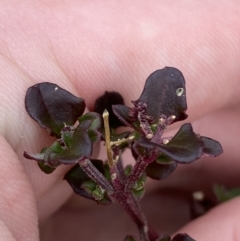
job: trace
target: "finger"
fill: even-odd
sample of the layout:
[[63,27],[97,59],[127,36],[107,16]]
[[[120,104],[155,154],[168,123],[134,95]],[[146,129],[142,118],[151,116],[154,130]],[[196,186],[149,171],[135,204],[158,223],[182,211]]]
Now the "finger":
[[[88,29],[87,33],[75,42],[77,48],[79,41],[90,50],[86,53],[84,49],[79,54],[73,50],[59,49],[58,44],[54,45],[60,55],[67,72],[76,78],[83,77],[76,83],[79,91],[88,86],[84,91],[89,106],[93,106],[94,96],[99,96],[106,90],[116,90],[123,94],[127,103],[138,98],[148,75],[155,70],[166,66],[175,66],[183,72],[187,82],[187,94],[190,116],[195,118],[222,107],[239,101],[239,87],[238,82],[240,75],[239,68],[239,40],[238,15],[235,11],[236,7],[233,3],[223,2],[221,6],[207,1],[199,3],[193,1],[188,3],[180,1],[173,6],[171,2],[163,4],[156,1],[147,6],[143,3],[137,2],[137,8],[134,2],[128,9],[123,3],[112,5],[108,8],[101,8],[101,4],[90,7],[88,13],[97,9],[96,15],[90,14],[83,15],[87,25],[78,25],[83,32]],[[69,59],[75,59],[78,66],[92,66],[89,70],[72,68],[72,63]],[[90,24],[96,20],[100,22],[104,22],[104,26]],[[91,44],[91,39],[99,39],[93,47]],[[67,29],[65,17],[61,24]],[[61,13],[67,17],[69,9]],[[68,60],[64,62],[65,55],[71,55]],[[57,32],[59,38],[63,37],[63,33]],[[69,29],[70,38],[74,33]],[[149,15],[145,12],[146,6],[149,11]],[[224,8],[224,20],[221,13]],[[216,29],[216,25],[222,27]],[[112,37],[106,39],[106,35]],[[104,3],[107,7],[108,2]],[[208,100],[211,95],[211,101]]]
[[190,223],[180,230],[179,232],[186,232],[196,240],[200,241],[213,240],[228,240],[235,241],[239,240],[240,234],[239,225],[240,219],[239,215],[240,209],[240,198],[236,198],[232,200],[215,208],[203,216]]
[[17,241],[13,236],[9,229],[1,219],[0,222],[0,240],[5,241]]
[[[33,191],[28,179],[25,174],[20,162],[10,146],[4,138],[0,137],[0,152],[1,156],[0,169],[0,184],[1,188],[0,203],[0,213],[1,227],[3,230],[4,234],[13,240],[15,239],[21,241],[33,241],[38,240],[38,226],[37,219],[36,202]],[[5,226],[2,226],[4,222]]]
[[[126,235],[133,235],[137,238],[139,237],[138,230],[136,225],[122,208],[121,206],[116,203],[108,206],[96,205],[96,203],[78,196],[75,196],[58,211],[47,220],[41,227],[41,234],[43,239],[56,240],[62,241],[69,240],[75,240],[77,236],[82,240],[95,241],[97,236],[98,241],[123,240]],[[148,220],[149,224],[160,233],[170,233],[174,232],[189,221],[189,205],[179,192],[172,193],[160,192],[156,192],[145,195],[141,203],[142,208]],[[86,227],[95,227],[93,233],[91,229],[86,229]],[[66,234],[68,234],[66,239]]]
[[[197,9],[195,4],[186,5],[180,13],[178,4],[170,10],[155,2],[149,7],[151,15],[144,14],[146,5],[133,3],[126,12],[126,3],[116,4],[104,3],[104,9],[100,3],[83,6],[78,1],[69,3],[66,7],[63,2],[55,8],[50,9],[44,5],[37,3],[32,4],[30,8],[26,8],[27,2],[18,7],[29,10],[27,15],[19,16],[19,9],[15,2],[10,2],[1,9],[10,17],[6,23],[5,17],[1,15],[5,24],[3,34],[6,45],[3,50],[10,63],[11,67],[2,65],[3,85],[6,86],[6,80],[11,79],[11,83],[16,83],[17,79],[24,85],[14,86],[3,87],[5,96],[14,96],[7,114],[2,116],[7,120],[15,120],[23,115],[21,104],[27,87],[43,79],[58,83],[85,98],[90,107],[93,104],[95,97],[101,94],[107,89],[113,89],[125,94],[127,102],[138,97],[141,92],[143,84],[149,73],[166,65],[175,66],[182,70],[189,84],[188,92],[191,93],[189,111],[195,118],[239,100],[236,84],[239,76],[238,67],[239,40],[236,36],[238,32],[236,6],[231,3],[224,3],[220,6],[202,3],[197,8],[201,13],[201,17],[191,10]],[[19,143],[16,135],[23,126],[25,140],[21,143],[25,146],[28,141],[38,150],[50,140],[35,130],[36,126],[29,120],[21,118],[21,122],[8,126],[6,136],[10,144],[17,149],[18,155],[24,148]],[[25,169],[36,187],[34,192],[45,193],[45,176],[36,176],[36,166],[25,165]],[[63,170],[53,174],[46,182],[52,185],[63,176]],[[101,23],[101,28],[94,24],[96,19]],[[223,19],[221,12],[223,8],[227,17]],[[206,58],[206,50],[210,50],[210,58]],[[210,93],[212,97],[211,103],[206,98]],[[10,71],[14,65],[18,66],[16,71]],[[125,12],[127,18],[123,18],[121,9]],[[223,71],[220,76],[217,71],[222,67]],[[202,83],[196,86],[200,75]],[[229,79],[229,85],[225,86],[225,79]],[[185,61],[190,58],[190,68]],[[215,24],[222,26],[217,31]],[[204,107],[202,112],[197,111],[200,107]],[[128,85],[122,85],[123,78]],[[203,51],[200,46],[207,46]],[[7,98],[4,105],[9,105]],[[174,13],[180,14],[178,19]],[[53,14],[59,18],[52,18]],[[220,66],[218,59],[222,60]],[[84,23],[79,18],[85,19]],[[214,6],[214,12],[210,11]],[[106,39],[106,35],[112,37]],[[155,30],[148,34],[151,29]],[[93,12],[97,14],[87,14]],[[134,89],[134,93],[129,90]]]
[[[72,193],[71,189],[67,189],[61,190],[57,187],[58,193],[55,190],[55,186],[63,185],[64,181],[62,180],[67,168],[61,167],[51,175],[47,175],[41,172],[35,162],[30,160],[26,160],[23,156],[23,151],[26,150],[33,153],[38,153],[45,146],[50,146],[55,139],[49,136],[47,132],[41,128],[30,118],[25,110],[24,103],[25,94],[28,87],[33,85],[34,81],[25,73],[11,60],[6,60],[5,56],[0,56],[0,69],[2,74],[0,84],[1,94],[0,117],[0,132],[5,138],[17,155],[30,182],[37,200],[44,199],[44,194],[50,189],[52,190],[47,195],[48,197],[52,191],[51,197],[53,201],[51,207],[53,208],[52,211],[57,209]],[[45,217],[51,210],[44,212],[43,205],[39,202],[39,214],[40,218]],[[14,84],[16,80],[20,82],[16,85]],[[14,97],[9,101],[10,96]],[[64,86],[64,79],[62,84]],[[73,88],[71,91],[74,92]]]
[[[157,0],[150,3],[134,1],[130,4],[126,1],[113,4],[110,0],[103,3],[98,2],[94,4],[76,1],[69,3],[62,2],[51,9],[40,3],[35,3],[28,10],[28,14],[23,17],[19,16],[15,1],[6,11],[10,17],[6,29],[7,34],[6,39],[11,45],[11,55],[34,80],[46,79],[59,82],[62,78],[69,79],[86,100],[88,105],[92,108],[95,97],[99,96],[106,90],[117,90],[125,95],[127,103],[138,98],[142,90],[144,82],[148,75],[155,70],[166,66],[175,66],[182,71],[187,81],[187,93],[191,118],[200,116],[222,107],[239,101],[239,88],[238,81],[240,76],[239,65],[240,54],[238,14],[239,3],[235,1],[225,1],[217,5],[206,0],[199,3],[194,1],[190,2],[179,1],[160,4]],[[30,2],[26,1],[20,7],[24,8]],[[37,59],[36,54],[45,58]],[[201,112],[197,111],[200,107],[204,107]],[[225,18],[221,17],[223,10]],[[51,65],[46,60],[51,59]],[[14,33],[14,39],[10,33]]]

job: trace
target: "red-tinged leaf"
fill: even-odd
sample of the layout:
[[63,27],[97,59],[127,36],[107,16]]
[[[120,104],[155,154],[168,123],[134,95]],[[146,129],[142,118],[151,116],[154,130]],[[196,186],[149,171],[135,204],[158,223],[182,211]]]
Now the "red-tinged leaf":
[[156,144],[145,138],[141,138],[140,140],[136,142],[135,146],[136,150],[138,148],[145,148],[149,150],[154,149],[159,151],[163,153],[169,157],[173,160],[180,163],[189,163],[197,159],[202,155],[203,149],[203,143],[201,139],[193,132],[191,124],[187,123],[183,125],[182,125],[180,129],[174,137],[170,140],[168,144],[164,144],[160,145]]
[[47,82],[43,82],[35,85],[29,88],[26,94],[25,101],[25,106],[28,113],[41,127],[46,128],[51,131],[51,133],[60,138],[60,132],[64,125],[72,125],[76,122],[77,118],[81,116],[85,109],[85,102],[84,100],[73,95],[69,92],[63,89],[57,85],[52,83]]
[[173,241],[196,241],[188,235],[186,234],[177,234],[177,236],[176,234],[172,240]]
[[154,161],[147,166],[146,170],[147,176],[153,179],[157,180],[161,180],[167,177],[176,169],[177,165],[178,164],[174,162],[170,164],[161,164],[156,161]]
[[200,137],[203,142],[204,147],[203,150],[203,154],[207,156],[210,156],[215,157],[223,153],[223,150],[221,144],[217,141],[210,138],[201,136],[202,137]]
[[147,79],[145,84],[144,89],[139,99],[133,102],[136,104],[141,103],[147,104],[147,115],[151,116],[155,120],[157,120],[163,116],[169,117],[173,115],[176,116],[175,120],[172,122],[183,120],[187,118],[187,114],[184,112],[187,110],[186,93],[185,84],[185,80],[182,74],[178,69],[171,67],[166,67],[156,71],[151,74]]

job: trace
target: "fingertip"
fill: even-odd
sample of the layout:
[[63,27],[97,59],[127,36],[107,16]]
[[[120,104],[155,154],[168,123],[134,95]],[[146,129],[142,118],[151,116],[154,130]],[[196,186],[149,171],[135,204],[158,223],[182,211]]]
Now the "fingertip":
[[240,231],[239,227],[240,219],[239,212],[240,214],[240,198],[235,198],[235,199],[220,205],[210,211],[205,215],[191,222],[181,229],[178,233],[187,233],[194,239],[198,241],[205,241],[222,240],[237,241],[240,236]]

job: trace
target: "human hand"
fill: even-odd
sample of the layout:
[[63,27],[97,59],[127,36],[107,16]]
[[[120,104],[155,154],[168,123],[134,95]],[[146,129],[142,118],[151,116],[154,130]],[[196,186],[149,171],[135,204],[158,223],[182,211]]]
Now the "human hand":
[[[0,149],[1,156],[0,173],[1,194],[0,199],[0,241],[32,241],[38,240],[38,219],[44,220],[68,199],[72,192],[62,177],[69,167],[61,167],[49,177],[40,172],[36,164],[22,157],[23,150],[39,151],[42,147],[51,143],[52,139],[31,120],[24,110],[24,96],[28,87],[38,82],[45,81],[53,82],[86,100],[89,108],[93,106],[94,100],[106,90],[115,90],[123,94],[127,104],[138,98],[148,75],[155,70],[168,66],[174,66],[181,70],[187,82],[188,121],[193,122],[195,131],[220,141],[225,153],[216,159],[205,158],[187,166],[182,166],[168,178],[155,185],[148,184],[162,189],[197,190],[210,191],[212,183],[219,183],[231,186],[239,185],[239,161],[240,151],[236,144],[240,134],[239,121],[240,115],[238,106],[240,102],[239,90],[239,58],[240,54],[239,3],[233,1],[223,2],[193,1],[189,3],[185,1],[152,1],[148,3],[138,1],[115,3],[108,1],[101,2],[57,1],[52,0],[35,2],[26,0],[22,2],[11,0],[0,2],[0,68],[1,72],[0,89],[0,126],[1,130]],[[187,225],[183,230],[199,241],[214,240],[233,240],[240,236],[237,228],[240,198],[238,198],[215,209],[203,217]],[[117,234],[120,229],[112,230],[105,229],[107,223],[118,223],[117,217],[108,216],[110,220],[89,223],[94,225],[93,235],[97,232],[113,232],[120,241],[126,232]],[[66,230],[59,227],[51,240],[60,240]],[[74,239],[91,240],[88,236],[83,237],[80,228]],[[158,200],[155,196],[156,210],[162,195]],[[79,213],[79,218],[83,218],[83,213]],[[174,226],[175,220],[170,225]],[[180,205],[177,199],[176,205]]]

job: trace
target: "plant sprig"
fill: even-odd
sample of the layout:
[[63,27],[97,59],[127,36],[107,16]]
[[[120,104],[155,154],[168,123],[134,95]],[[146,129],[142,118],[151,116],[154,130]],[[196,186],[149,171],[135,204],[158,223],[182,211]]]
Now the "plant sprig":
[[[74,165],[63,177],[71,186],[76,194],[95,201],[102,205],[112,204],[116,199],[131,217],[139,229],[139,237],[141,241],[189,241],[194,240],[186,234],[178,234],[172,239],[168,236],[160,236],[150,227],[141,209],[139,202],[143,197],[145,192],[145,183],[148,177],[158,180],[168,177],[176,168],[178,164],[193,162],[203,156],[217,156],[222,153],[222,148],[219,142],[195,133],[190,123],[184,123],[174,137],[163,138],[163,133],[168,126],[178,121],[186,120],[187,116],[186,112],[187,108],[185,80],[182,74],[178,69],[169,67],[153,72],[147,79],[143,91],[138,100],[132,101],[133,107],[125,106],[122,96],[116,92],[107,92],[96,100],[94,111],[83,114],[85,109],[85,100],[75,96],[55,84],[46,82],[37,84],[29,88],[26,94],[25,105],[28,113],[40,126],[49,130],[51,135],[56,136],[56,141],[49,147],[44,148],[40,153],[34,154],[24,152],[25,158],[36,160],[42,171],[48,174],[53,172],[60,165]],[[90,158],[95,144],[101,141],[105,142],[107,157],[106,162]],[[134,165],[123,166],[122,153],[129,147],[136,161]],[[133,130],[118,134],[115,130],[120,126],[129,126]],[[135,237],[127,236],[124,241],[135,241]]]

